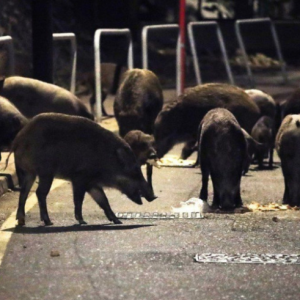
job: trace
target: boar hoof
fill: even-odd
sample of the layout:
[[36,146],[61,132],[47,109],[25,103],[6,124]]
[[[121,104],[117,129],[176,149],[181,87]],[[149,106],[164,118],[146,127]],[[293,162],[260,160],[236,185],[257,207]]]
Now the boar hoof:
[[115,224],[122,224],[122,222],[118,219],[114,219],[113,222]]
[[25,218],[18,218],[18,226],[24,226],[25,224]]
[[44,220],[45,227],[46,226],[50,226],[54,224],[49,220]]
[[82,225],[86,225],[88,223],[86,222],[82,219],[83,220],[78,220],[79,224]]

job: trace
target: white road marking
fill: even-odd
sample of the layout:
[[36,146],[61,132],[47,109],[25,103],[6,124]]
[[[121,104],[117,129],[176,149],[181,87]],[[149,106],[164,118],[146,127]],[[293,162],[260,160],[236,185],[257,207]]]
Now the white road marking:
[[[16,209],[6,220],[2,225],[0,231],[0,267],[8,244],[13,233],[13,231],[4,231],[5,229],[15,227],[16,225]],[[27,199],[26,203],[25,212],[26,213],[32,209],[38,202],[35,192]],[[59,187],[66,182],[65,180],[55,179],[51,187],[50,192],[55,189]]]

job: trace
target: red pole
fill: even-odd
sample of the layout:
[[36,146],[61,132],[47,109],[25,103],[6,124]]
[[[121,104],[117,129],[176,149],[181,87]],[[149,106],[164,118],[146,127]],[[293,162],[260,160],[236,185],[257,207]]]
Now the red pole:
[[185,12],[186,0],[180,0],[179,17],[180,38],[180,52],[181,64],[180,68],[181,68],[180,88],[180,93],[182,93],[184,89],[185,83]]

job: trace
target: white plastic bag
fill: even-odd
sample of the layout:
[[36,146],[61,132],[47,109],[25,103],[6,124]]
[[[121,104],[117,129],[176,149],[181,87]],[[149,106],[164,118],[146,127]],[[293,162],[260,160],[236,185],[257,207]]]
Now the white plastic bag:
[[190,213],[194,212],[205,213],[209,212],[211,210],[210,207],[207,202],[202,200],[203,199],[195,198],[190,198],[190,199],[184,202],[180,202],[180,207],[172,207],[172,211],[175,213]]

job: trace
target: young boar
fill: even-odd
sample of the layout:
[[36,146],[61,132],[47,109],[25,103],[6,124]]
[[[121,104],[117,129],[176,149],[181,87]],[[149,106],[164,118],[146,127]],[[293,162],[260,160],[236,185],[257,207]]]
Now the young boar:
[[260,110],[260,115],[263,116],[267,116],[274,120],[276,113],[276,103],[272,96],[260,90],[254,89],[248,89],[250,90],[245,90],[245,91],[255,103],[256,103]]
[[158,157],[160,158],[165,154],[176,144],[182,142],[186,142],[181,154],[181,159],[186,159],[193,152],[197,137],[197,131],[199,123],[207,112],[212,109],[218,107],[227,109],[232,112],[240,124],[246,131],[250,133],[252,128],[260,116],[260,112],[257,106],[243,90],[237,87],[226,84],[213,83],[200,85],[185,90],[184,94],[180,96],[178,100],[170,104],[166,105],[157,117],[154,127],[154,136],[156,144]]
[[[0,96],[0,152],[10,148],[10,146],[17,134],[24,126],[27,122],[27,120],[20,112],[16,107],[5,98]],[[0,154],[0,161],[1,159],[1,152]]]
[[262,169],[263,167],[263,163],[264,157],[269,157],[269,168],[272,168],[273,164],[273,157],[275,138],[274,129],[275,131],[274,124],[274,119],[271,118],[267,116],[262,116],[257,122],[254,126],[251,132],[251,136],[258,142],[262,144],[262,147],[256,149],[255,154],[256,160],[257,158],[259,168]]
[[245,161],[247,155],[246,142],[244,135],[240,126],[233,114],[227,110],[222,108],[218,108],[210,111],[206,114],[201,123],[201,129],[199,149],[199,153],[202,176],[202,187],[200,193],[200,199],[207,201],[208,195],[208,186],[209,174],[211,176],[214,194],[212,206],[218,208],[225,210],[230,210],[242,206],[242,201],[240,193],[240,186],[242,173]]
[[145,165],[146,163],[147,173],[147,180],[150,185],[153,191],[152,181],[153,165],[157,159],[157,155],[156,151],[154,147],[154,137],[150,135],[146,134],[141,131],[137,130],[132,130],[125,135],[124,140],[129,144],[135,155],[140,166]]
[[281,160],[282,171],[284,179],[285,187],[283,198],[283,204],[287,204],[291,206],[300,206],[300,141],[300,114],[296,115],[289,115],[285,117],[280,127],[276,137],[276,149],[279,156]]
[[85,118],[53,113],[45,113],[34,117],[19,133],[12,146],[15,157],[16,170],[21,183],[21,188],[17,218],[19,225],[25,225],[25,215],[24,208],[27,197],[35,178],[39,176],[39,184],[36,192],[39,203],[41,220],[47,225],[52,225],[47,211],[46,198],[54,177],[70,180],[72,184],[75,208],[75,217],[81,225],[85,223],[82,216],[82,204],[86,190],[104,211],[108,219],[116,224],[122,224],[111,209],[102,187],[112,187],[118,189],[134,202],[142,205],[141,195],[151,202],[155,197],[150,187],[143,177],[140,167],[132,151],[126,142],[94,122]]
[[133,69],[125,72],[125,78],[117,92],[114,104],[114,113],[119,126],[119,134],[123,137],[131,130],[140,130],[148,134],[152,134],[155,119],[162,108],[163,100],[162,88],[156,75],[151,71],[144,69]]
[[65,89],[52,84],[29,78],[13,76],[5,79],[3,88],[0,93],[16,106],[25,117],[30,118],[41,113],[48,112],[64,113],[64,114],[80,116],[88,118],[92,120],[94,119],[93,115],[89,112],[84,104],[72,93]]

